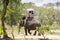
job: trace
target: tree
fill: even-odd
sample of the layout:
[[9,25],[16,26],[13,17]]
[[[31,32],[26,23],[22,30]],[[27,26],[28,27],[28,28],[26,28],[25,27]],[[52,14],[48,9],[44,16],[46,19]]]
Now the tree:
[[[2,10],[2,15],[1,15],[1,23],[2,23],[2,27],[3,27],[3,33],[4,34],[3,37],[5,39],[9,36],[7,34],[5,29],[5,24],[4,23],[6,19],[6,14],[8,19],[9,18],[8,16],[10,16],[10,14],[12,14],[13,13],[13,16],[14,14],[16,15],[16,18],[14,18],[15,20],[17,21],[18,19],[16,20],[16,18],[18,18],[17,14],[14,13],[18,13],[18,10],[20,11],[20,9],[22,9],[22,6],[21,6],[21,0],[2,0],[3,1],[3,10]],[[7,13],[8,12],[8,8],[10,8],[10,14]],[[12,8],[13,12],[11,11],[11,8]],[[8,4],[10,4],[9,6]],[[17,10],[18,7],[18,10]],[[18,14],[20,16],[20,15]],[[8,6],[8,7],[7,7]],[[13,7],[13,8],[12,7]]]
[[[10,21],[12,21],[12,25],[17,25],[18,21],[19,22],[21,15],[24,4],[22,4],[20,0],[19,1],[15,0],[17,1],[11,0],[10,1],[10,2],[8,6],[7,13],[5,17],[5,22],[10,25]],[[12,17],[9,15],[13,15],[12,19],[9,19]]]
[[7,7],[9,3],[9,0],[3,0],[3,10],[1,19],[3,30],[3,38],[4,38],[8,37],[5,29],[5,25],[4,22],[6,13]]
[[1,16],[2,8],[2,0],[0,0],[0,18],[1,20]]

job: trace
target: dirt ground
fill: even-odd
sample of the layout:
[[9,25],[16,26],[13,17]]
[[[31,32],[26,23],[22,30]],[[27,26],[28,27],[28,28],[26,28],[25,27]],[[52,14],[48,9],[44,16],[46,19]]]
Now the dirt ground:
[[[45,38],[41,35],[42,36],[35,35],[37,36],[29,35],[28,33],[27,37],[24,32],[24,29],[22,27],[21,30],[19,34],[18,35],[18,30],[13,30],[14,31],[14,33],[13,31],[14,37],[15,39],[24,40],[38,40],[40,38]],[[56,40],[60,40],[60,34],[45,34],[45,37],[49,39]],[[7,33],[9,37],[13,38],[11,32],[12,30],[10,29],[11,30],[7,30]],[[60,33],[60,30],[51,30],[52,32],[56,32]],[[35,31],[31,31],[33,35],[34,32]],[[23,30],[22,31],[22,29],[23,29]]]

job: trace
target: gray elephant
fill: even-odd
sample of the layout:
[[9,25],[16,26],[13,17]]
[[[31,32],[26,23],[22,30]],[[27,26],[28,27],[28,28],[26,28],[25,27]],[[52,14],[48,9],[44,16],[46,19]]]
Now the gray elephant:
[[[35,15],[34,10],[30,9],[27,11],[29,12],[27,17],[22,17],[22,21],[21,19],[19,27],[20,30],[21,26],[24,26],[25,31],[25,35],[27,35],[27,31],[30,35],[31,34],[30,30],[35,30],[34,36],[35,34],[36,36],[36,27],[41,26],[40,22],[36,19]],[[34,17],[35,17],[35,18],[34,19]]]
[[37,33],[36,28],[36,27],[41,26],[40,22],[39,21],[34,19],[35,18],[29,18],[31,19],[28,18],[24,20],[24,24],[22,20],[20,21],[19,30],[20,32],[20,29],[23,25],[25,30],[25,35],[27,35],[27,31],[30,35],[31,34],[30,30],[35,30],[34,36],[35,34],[36,36],[36,31]]

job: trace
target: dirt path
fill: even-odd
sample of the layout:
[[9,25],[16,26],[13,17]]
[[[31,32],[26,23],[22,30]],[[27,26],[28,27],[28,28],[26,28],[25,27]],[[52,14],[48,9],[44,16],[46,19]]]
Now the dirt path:
[[[14,35],[15,39],[20,39],[24,38],[22,39],[29,38],[34,38],[32,39],[39,38],[43,38],[42,34],[41,36],[36,35],[36,36],[31,35],[25,36],[23,32],[22,31],[19,35],[18,32],[14,32]],[[56,34],[45,34],[45,37],[49,39],[56,39],[60,40],[60,35]],[[53,32],[59,32],[60,34],[60,30],[50,30]],[[9,36],[12,37],[11,33],[10,32]]]

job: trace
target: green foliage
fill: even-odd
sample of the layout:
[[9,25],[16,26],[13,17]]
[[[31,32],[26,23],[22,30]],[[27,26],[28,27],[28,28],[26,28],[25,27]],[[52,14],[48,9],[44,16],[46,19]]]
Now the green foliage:
[[2,35],[3,31],[2,26],[0,26],[0,35]]
[[[59,20],[60,16],[57,12],[60,11],[53,8],[55,4],[53,4],[49,3],[44,5],[44,7],[42,6],[38,7],[34,5],[35,4],[31,2],[29,3],[23,3],[25,4],[21,3],[21,0],[9,0],[9,4],[7,8],[7,12],[5,16],[5,22],[10,24],[11,20],[9,19],[11,18],[10,15],[11,13],[13,15],[12,20],[13,23],[18,23],[21,18],[21,14],[26,12],[27,7],[28,8],[32,8],[38,12],[39,14],[39,19],[40,17],[39,21],[40,20],[42,24],[52,25],[54,21],[56,18],[56,22],[60,25],[60,18]],[[4,3],[5,0],[1,1],[3,0],[1,0],[0,5],[0,19],[1,17],[3,7],[2,2]],[[53,15],[54,15],[57,17],[54,19]],[[55,13],[56,13],[56,14],[55,15]]]
[[5,1],[6,0],[3,0],[3,4]]
[[60,26],[60,19],[58,19],[57,21],[57,25],[58,23]]
[[2,4],[2,0],[0,2],[0,17],[1,19],[2,9],[3,9]]
[[49,31],[50,29],[49,25],[42,25],[42,26],[37,28],[37,31],[42,34],[44,34],[44,33]]
[[[12,25],[16,25],[19,21],[21,17],[22,11],[24,7],[23,8],[24,4],[21,3],[21,0],[10,0],[9,3],[9,4],[7,8],[7,12],[5,16],[5,22],[10,25],[12,22]],[[12,16],[11,17],[11,15],[12,15]]]

